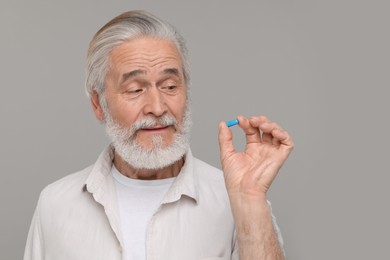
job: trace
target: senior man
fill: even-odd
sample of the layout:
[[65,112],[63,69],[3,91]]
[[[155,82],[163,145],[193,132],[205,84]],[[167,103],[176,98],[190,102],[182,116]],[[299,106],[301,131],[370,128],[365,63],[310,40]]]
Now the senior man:
[[222,121],[219,125],[220,154],[223,172],[193,157],[189,148],[189,136],[191,121],[188,100],[189,73],[186,48],[183,39],[171,25],[144,11],[131,11],[122,14],[110,21],[97,32],[90,43],[87,60],[86,86],[96,118],[105,123],[107,132],[112,142],[101,154],[94,165],[64,178],[46,187],[41,193],[28,236],[24,259],[72,260],[101,259],[107,260],[124,259],[172,260],[211,259],[284,259],[281,238],[266,197],[268,189],[293,147],[292,141],[287,132],[264,116],[247,118],[238,116],[239,125],[245,133],[247,144],[244,152],[236,152],[233,145],[231,131]]

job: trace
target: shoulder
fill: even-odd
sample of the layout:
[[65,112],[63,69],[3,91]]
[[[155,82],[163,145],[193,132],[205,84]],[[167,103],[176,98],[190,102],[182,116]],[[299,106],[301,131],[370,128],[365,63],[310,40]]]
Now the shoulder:
[[202,178],[206,178],[209,181],[223,182],[224,180],[223,176],[223,172],[219,169],[199,159],[195,158],[194,159],[194,165],[195,171],[198,176]]
[[228,230],[233,230],[233,217],[231,211],[229,199],[225,183],[223,172],[219,169],[201,160],[194,158],[194,173],[196,176],[197,185],[199,194],[198,206],[207,218],[208,223],[215,223],[214,228],[221,228],[222,233]]
[[41,203],[50,204],[56,204],[64,200],[73,198],[78,195],[82,193],[84,189],[85,183],[91,171],[93,166],[88,167],[75,173],[66,176],[46,186],[42,191],[39,199]]
[[228,198],[224,179],[223,172],[219,169],[201,160],[194,158],[194,171],[196,175],[199,182],[199,188],[202,194],[209,196],[215,196],[225,200]]

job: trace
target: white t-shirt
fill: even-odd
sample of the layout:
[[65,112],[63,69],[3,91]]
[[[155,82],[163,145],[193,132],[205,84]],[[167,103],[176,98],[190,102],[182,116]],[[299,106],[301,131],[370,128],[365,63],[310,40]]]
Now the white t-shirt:
[[146,233],[148,224],[151,218],[158,208],[166,193],[176,178],[169,178],[158,180],[141,180],[128,178],[120,173],[113,164],[111,171],[114,177],[117,194],[120,218],[121,227],[123,239],[123,252],[124,260],[142,260],[146,259]]

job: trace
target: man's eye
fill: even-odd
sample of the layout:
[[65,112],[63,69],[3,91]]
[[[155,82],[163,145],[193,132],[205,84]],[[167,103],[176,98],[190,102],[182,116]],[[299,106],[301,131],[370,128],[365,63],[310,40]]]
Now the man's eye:
[[126,90],[125,94],[126,94],[130,97],[136,97],[140,95],[144,92],[144,88],[132,88],[127,90]]
[[163,89],[169,92],[172,92],[176,90],[177,86],[175,85],[169,85],[163,88]]

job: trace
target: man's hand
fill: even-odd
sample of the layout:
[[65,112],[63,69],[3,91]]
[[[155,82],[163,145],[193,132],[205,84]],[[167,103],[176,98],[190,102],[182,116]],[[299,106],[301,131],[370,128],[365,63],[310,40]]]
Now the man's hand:
[[275,123],[271,121],[264,116],[254,117],[248,119],[242,116],[238,116],[239,125],[246,134],[246,149],[242,152],[235,151],[232,138],[232,133],[225,123],[221,122],[219,126],[219,138],[221,162],[232,211],[236,226],[237,236],[239,247],[240,260],[280,260],[284,259],[283,252],[280,246],[273,224],[271,212],[266,199],[266,194],[277,174],[280,168],[287,158],[293,147],[293,143],[288,133]]
[[288,133],[277,124],[271,121],[264,116],[253,117],[249,119],[239,115],[239,125],[246,134],[246,146],[245,151],[241,152],[235,151],[233,143],[231,130],[227,127],[225,123],[221,122],[219,126],[219,138],[221,162],[227,188],[229,195],[243,195],[249,198],[265,198],[266,193],[276,176],[280,168],[289,155],[293,148],[293,143]]

